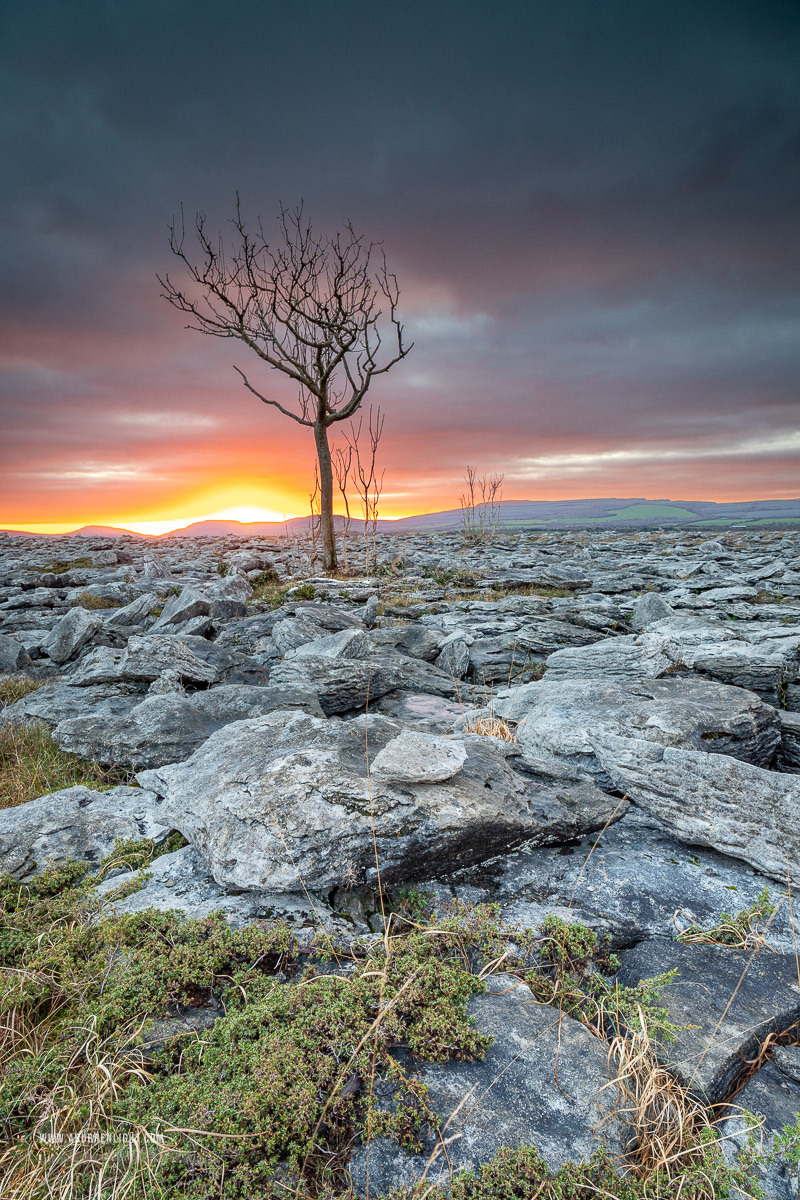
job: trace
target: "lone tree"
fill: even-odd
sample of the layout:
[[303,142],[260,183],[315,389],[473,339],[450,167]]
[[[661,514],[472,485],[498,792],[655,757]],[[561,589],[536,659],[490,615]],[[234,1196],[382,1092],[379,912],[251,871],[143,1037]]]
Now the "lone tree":
[[386,373],[410,352],[397,313],[399,290],[395,275],[389,272],[379,243],[366,243],[349,222],[330,238],[315,235],[301,205],[293,209],[280,208],[278,244],[270,246],[259,219],[255,234],[246,229],[237,194],[233,244],[227,249],[221,235],[214,240],[207,234],[205,213],[196,214],[195,227],[198,253],[191,259],[185,248],[185,222],[170,225],[170,250],[184,263],[190,281],[186,291],[174,283],[168,274],[159,279],[165,300],[194,319],[186,326],[215,337],[240,339],[267,365],[292,379],[299,386],[296,412],[254,387],[243,370],[235,366],[246,388],[262,401],[302,425],[313,428],[319,466],[320,510],[324,570],[337,569],[333,514],[333,475],[328,433],[331,425],[354,416],[375,377]]

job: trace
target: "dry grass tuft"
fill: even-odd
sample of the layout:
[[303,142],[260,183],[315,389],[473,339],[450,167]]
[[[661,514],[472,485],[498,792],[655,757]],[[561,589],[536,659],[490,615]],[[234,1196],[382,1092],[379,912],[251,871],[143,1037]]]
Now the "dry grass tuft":
[[494,716],[490,713],[479,712],[464,719],[463,732],[499,738],[504,741],[514,743],[518,742],[517,727],[516,722],[511,722],[504,718]]
[[96,596],[88,591],[83,591],[76,598],[71,601],[71,607],[81,607],[87,610],[101,610],[117,608],[121,607],[122,602],[116,599],[107,599]]
[[621,1119],[630,1130],[630,1139],[626,1148],[625,1167],[635,1178],[647,1183],[652,1195],[671,1195],[675,1185],[688,1196],[711,1198],[729,1193],[719,1188],[726,1169],[715,1125],[715,1112],[697,1098],[658,1061],[644,1015],[640,1009],[640,1029],[618,1036],[611,1044],[608,1060],[616,1066],[616,1075],[611,1085],[618,1089],[618,1098],[610,1115]]
[[114,768],[106,768],[95,762],[83,760],[60,749],[53,740],[47,727],[40,722],[30,722],[19,726],[9,725],[0,728],[0,809],[14,807],[49,793],[81,784],[98,787],[110,786],[130,782],[131,772]]
[[0,707],[4,707],[12,704],[44,685],[42,681],[37,681],[23,674],[11,674],[0,677]]

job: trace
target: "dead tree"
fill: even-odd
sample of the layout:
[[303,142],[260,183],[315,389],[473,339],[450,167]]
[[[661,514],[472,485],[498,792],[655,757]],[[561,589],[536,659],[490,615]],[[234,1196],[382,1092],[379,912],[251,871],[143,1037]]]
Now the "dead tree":
[[[185,247],[185,223],[171,225],[169,245],[186,269],[189,281],[186,291],[167,275],[159,279],[165,300],[192,318],[187,327],[215,337],[239,339],[266,365],[290,378],[299,389],[295,411],[257,389],[239,367],[235,368],[249,392],[298,423],[313,429],[319,466],[321,528],[324,570],[331,571],[337,567],[333,514],[333,475],[328,431],[334,423],[354,417],[374,379],[387,372],[410,352],[397,313],[399,291],[396,276],[390,273],[378,243],[366,243],[349,223],[330,237],[315,235],[302,207],[280,210],[278,244],[269,245],[260,220],[254,233],[246,227],[237,195],[231,248],[207,232],[205,214],[196,214],[195,229],[198,251],[192,259]],[[385,349],[382,338],[388,334],[390,343]]]
[[364,450],[361,441],[363,414],[359,417],[358,425],[351,424],[350,432],[345,431],[345,437],[354,457],[352,477],[361,501],[364,523],[365,571],[369,574],[370,568],[376,561],[376,539],[379,503],[384,481],[385,469],[378,473],[377,466],[377,454],[385,419],[378,406],[373,418],[373,409],[370,405]]
[[319,556],[318,547],[321,520],[320,513],[320,494],[319,473],[317,464],[315,462],[314,471],[314,489],[309,495],[310,516],[309,521],[309,534],[310,544],[309,551],[312,573],[315,571]]
[[475,468],[467,466],[465,474],[466,492],[459,497],[462,513],[462,532],[466,542],[480,542],[488,540],[499,532],[501,524],[500,509],[504,476],[498,474],[478,476]]
[[348,490],[352,465],[353,449],[348,442],[346,449],[339,447],[334,449],[333,465],[337,483],[343,502],[345,511],[342,528],[342,566],[345,572],[349,571],[348,556],[348,542],[351,519]]

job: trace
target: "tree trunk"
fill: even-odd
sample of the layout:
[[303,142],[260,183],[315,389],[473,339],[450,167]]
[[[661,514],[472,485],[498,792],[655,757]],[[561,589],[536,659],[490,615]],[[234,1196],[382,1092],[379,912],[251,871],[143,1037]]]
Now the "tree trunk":
[[320,522],[323,550],[323,569],[327,572],[335,572],[337,568],[337,561],[333,514],[333,476],[331,456],[328,442],[327,427],[324,422],[318,418],[314,426],[314,433],[319,465],[320,487]]

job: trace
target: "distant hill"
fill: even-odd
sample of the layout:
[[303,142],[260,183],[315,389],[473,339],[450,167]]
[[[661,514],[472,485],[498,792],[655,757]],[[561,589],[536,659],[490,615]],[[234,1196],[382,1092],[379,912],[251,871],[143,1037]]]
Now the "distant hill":
[[[540,528],[544,529],[685,527],[698,528],[718,526],[800,525],[800,499],[747,501],[731,503],[702,501],[636,498],[604,498],[560,501],[504,501],[499,506],[500,521],[505,528]],[[230,520],[201,521],[157,537],[162,538],[211,536],[278,537],[306,532],[309,522],[309,517],[298,517],[285,522],[242,523]],[[455,530],[461,525],[462,514],[460,508],[434,513],[417,515],[395,520],[379,520],[379,532],[413,533]],[[143,535],[108,526],[86,526],[74,531],[74,535],[93,537],[133,536],[156,540],[155,535]],[[341,529],[342,517],[335,517],[336,528]],[[357,529],[359,522],[354,518],[353,527]],[[7,534],[19,531],[1,530]]]

